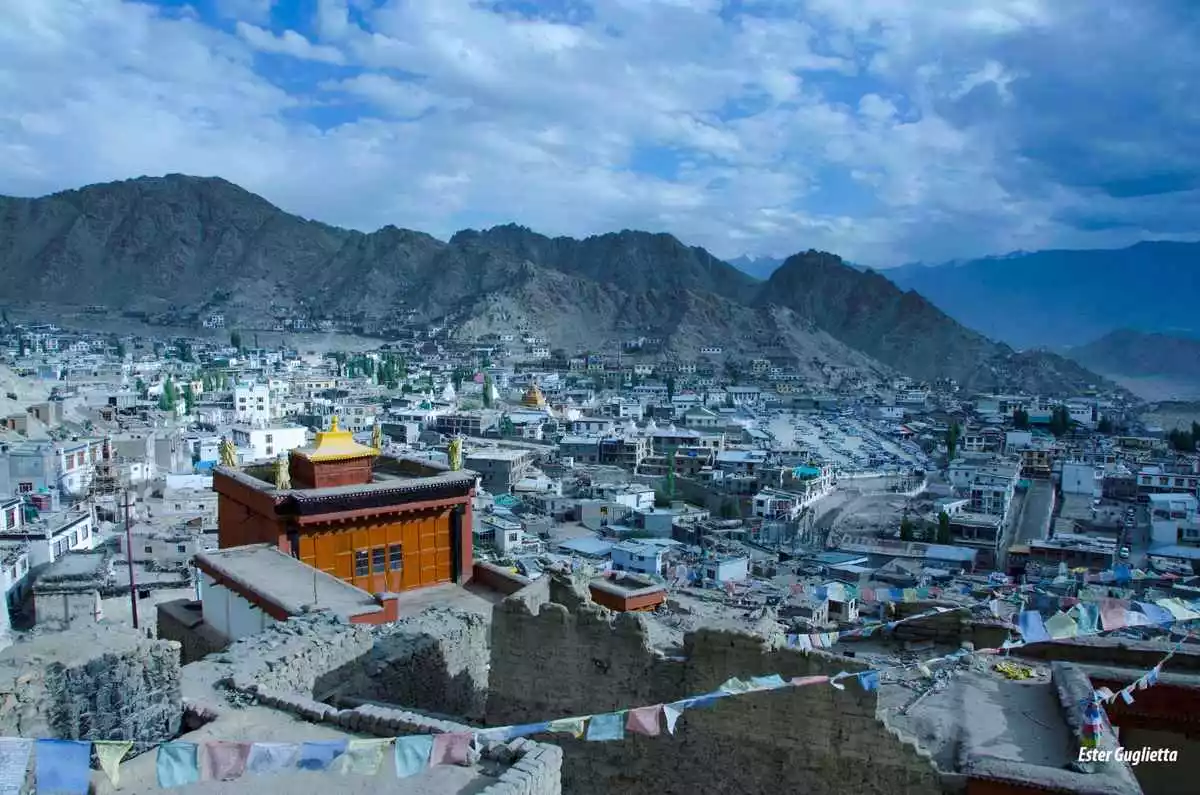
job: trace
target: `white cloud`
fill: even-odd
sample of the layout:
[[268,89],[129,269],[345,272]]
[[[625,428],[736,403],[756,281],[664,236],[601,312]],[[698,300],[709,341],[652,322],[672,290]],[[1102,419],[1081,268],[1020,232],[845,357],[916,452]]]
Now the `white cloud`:
[[[230,33],[144,5],[113,0],[9,0],[0,38],[0,193],[36,194],[95,181],[169,172],[224,175],[294,213],[367,230],[390,222],[448,236],[459,225],[517,221],[550,234],[589,234],[625,227],[669,231],[724,256],[786,253],[817,246],[872,265],[1048,246],[1125,243],[1137,237],[1176,233],[1195,199],[1100,196],[1094,182],[1073,178],[1121,162],[1136,175],[1157,162],[1182,172],[1195,166],[1194,53],[1182,35],[1147,17],[1101,25],[1118,0],[1071,4],[1045,0],[859,0],[756,0],[742,5],[764,15],[723,18],[717,0],[594,0],[589,14],[538,18],[494,11],[470,0],[426,2],[319,0],[311,20],[294,30],[271,30],[266,0],[228,0],[221,8],[239,21]],[[1155,149],[1143,145],[1156,116],[1128,116],[1119,105],[1146,95],[1126,73],[1156,69],[1149,84],[1180,110]],[[1091,210],[1133,226],[1096,232],[1081,221]],[[1088,154],[1065,173],[1058,150],[1039,151],[1042,144]],[[254,57],[261,52],[291,56],[305,64]],[[1126,130],[1135,118],[1146,118],[1141,131]],[[1111,97],[1107,110],[1089,91]]]
[[237,34],[256,50],[267,53],[285,55],[304,60],[311,60],[334,64],[344,63],[344,57],[336,47],[325,45],[314,44],[302,35],[292,30],[286,30],[277,36],[270,31],[239,20],[236,25]]

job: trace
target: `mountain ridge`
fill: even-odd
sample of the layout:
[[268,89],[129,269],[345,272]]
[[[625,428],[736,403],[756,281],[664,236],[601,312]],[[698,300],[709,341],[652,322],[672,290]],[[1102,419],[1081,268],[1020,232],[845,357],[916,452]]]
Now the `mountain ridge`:
[[382,323],[404,315],[420,321],[453,323],[472,336],[530,326],[558,345],[596,348],[641,336],[665,338],[666,353],[695,358],[702,348],[720,345],[730,354],[784,356],[805,377],[830,379],[832,373],[904,373],[928,380],[945,375],[969,387],[1082,390],[1101,380],[1072,362],[1038,353],[1022,358],[953,321],[919,294],[902,291],[882,275],[853,268],[834,255],[811,251],[788,258],[762,283],[699,247],[687,246],[669,234],[624,230],[584,238],[548,237],[516,224],[458,232],[445,242],[425,233],[389,225],[372,232],[347,230],[289,214],[225,179],[172,175],[88,186],[34,199],[0,197],[0,292],[54,305],[89,304],[195,320],[207,312],[223,311],[233,323],[252,317],[310,314]]
[[1081,346],[1124,327],[1150,332],[1200,334],[1200,321],[1196,320],[1196,307],[1200,306],[1200,243],[1169,241],[1144,241],[1121,249],[1062,249],[1028,252],[937,265],[911,264],[881,271],[903,289],[916,289],[963,323],[991,337],[1021,348]]

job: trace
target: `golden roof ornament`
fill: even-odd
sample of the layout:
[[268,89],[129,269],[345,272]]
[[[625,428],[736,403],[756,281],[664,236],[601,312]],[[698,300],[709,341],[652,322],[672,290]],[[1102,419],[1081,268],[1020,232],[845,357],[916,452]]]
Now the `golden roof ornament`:
[[377,421],[373,426],[372,430],[371,445],[376,451],[382,451],[383,447],[383,438],[381,424]]
[[289,467],[290,453],[278,456],[275,463],[275,486],[277,490],[289,490],[291,487],[291,483]]
[[318,432],[314,442],[311,446],[295,449],[293,453],[314,462],[331,461],[340,461],[379,456],[379,450],[356,442],[350,431],[340,429],[337,416],[331,417],[330,430]]
[[236,450],[231,440],[223,436],[218,446],[221,465],[230,468],[237,468],[237,459]]
[[463,461],[462,438],[457,436],[449,441],[448,452],[449,466],[452,471],[458,471],[462,469],[463,465]]

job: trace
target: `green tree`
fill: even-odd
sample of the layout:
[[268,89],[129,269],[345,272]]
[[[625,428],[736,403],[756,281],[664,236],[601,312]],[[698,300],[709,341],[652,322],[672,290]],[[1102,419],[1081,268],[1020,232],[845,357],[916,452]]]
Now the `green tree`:
[[901,522],[899,530],[899,536],[901,541],[912,541],[914,538],[914,527],[912,522],[908,517],[904,517]]
[[660,490],[655,492],[654,501],[655,507],[662,508],[670,508],[672,504],[671,498],[664,492]]
[[1013,413],[1013,423],[1015,428],[1022,430],[1029,428],[1029,416],[1027,411],[1023,409],[1016,409]]
[[148,388],[143,379],[139,377],[136,379],[135,386],[135,391],[140,399],[146,399],[148,392]]
[[1068,409],[1064,406],[1060,405],[1055,407],[1052,411],[1049,426],[1049,430],[1054,436],[1059,437],[1065,434],[1070,430],[1072,423]]
[[947,460],[954,460],[957,450],[957,445],[961,437],[962,429],[957,421],[952,421],[945,435],[945,441],[947,449]]
[[942,544],[947,544],[951,543],[950,517],[945,510],[939,512],[938,517],[938,523],[936,537],[937,543]]
[[193,356],[192,347],[189,343],[181,341],[178,345],[179,357],[180,361],[187,362],[193,362]]
[[665,380],[667,391],[667,397],[668,401],[671,401],[675,395],[675,378],[669,374]]
[[1102,434],[1112,434],[1114,431],[1114,424],[1112,420],[1106,417],[1100,419],[1097,425],[1097,431]]
[[164,380],[162,392],[159,399],[159,408],[164,411],[171,411],[175,409],[177,399],[176,388],[171,378],[168,377]]
[[231,330],[229,335],[230,345],[240,352],[242,345],[242,337],[240,332],[236,330]]
[[486,408],[491,408],[493,403],[493,398],[492,393],[494,388],[493,383],[492,376],[489,374],[485,376],[483,388],[483,406]]
[[185,406],[185,410],[188,415],[192,415],[196,401],[196,396],[191,383],[190,382],[185,384],[183,391],[183,398]]

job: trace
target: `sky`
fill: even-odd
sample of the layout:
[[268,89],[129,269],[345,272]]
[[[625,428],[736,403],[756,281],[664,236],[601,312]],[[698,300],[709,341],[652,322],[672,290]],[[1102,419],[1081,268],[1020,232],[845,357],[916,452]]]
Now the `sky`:
[[874,267],[1048,248],[1118,247],[1144,239],[1195,239],[1200,233],[1200,20],[1193,0],[346,0],[4,0],[0,23],[0,194],[34,196],[99,182],[170,173],[225,177],[294,214],[368,231],[390,224],[437,234],[514,222],[550,235],[584,236],[627,228],[669,232],[720,257],[785,255],[816,247]]

